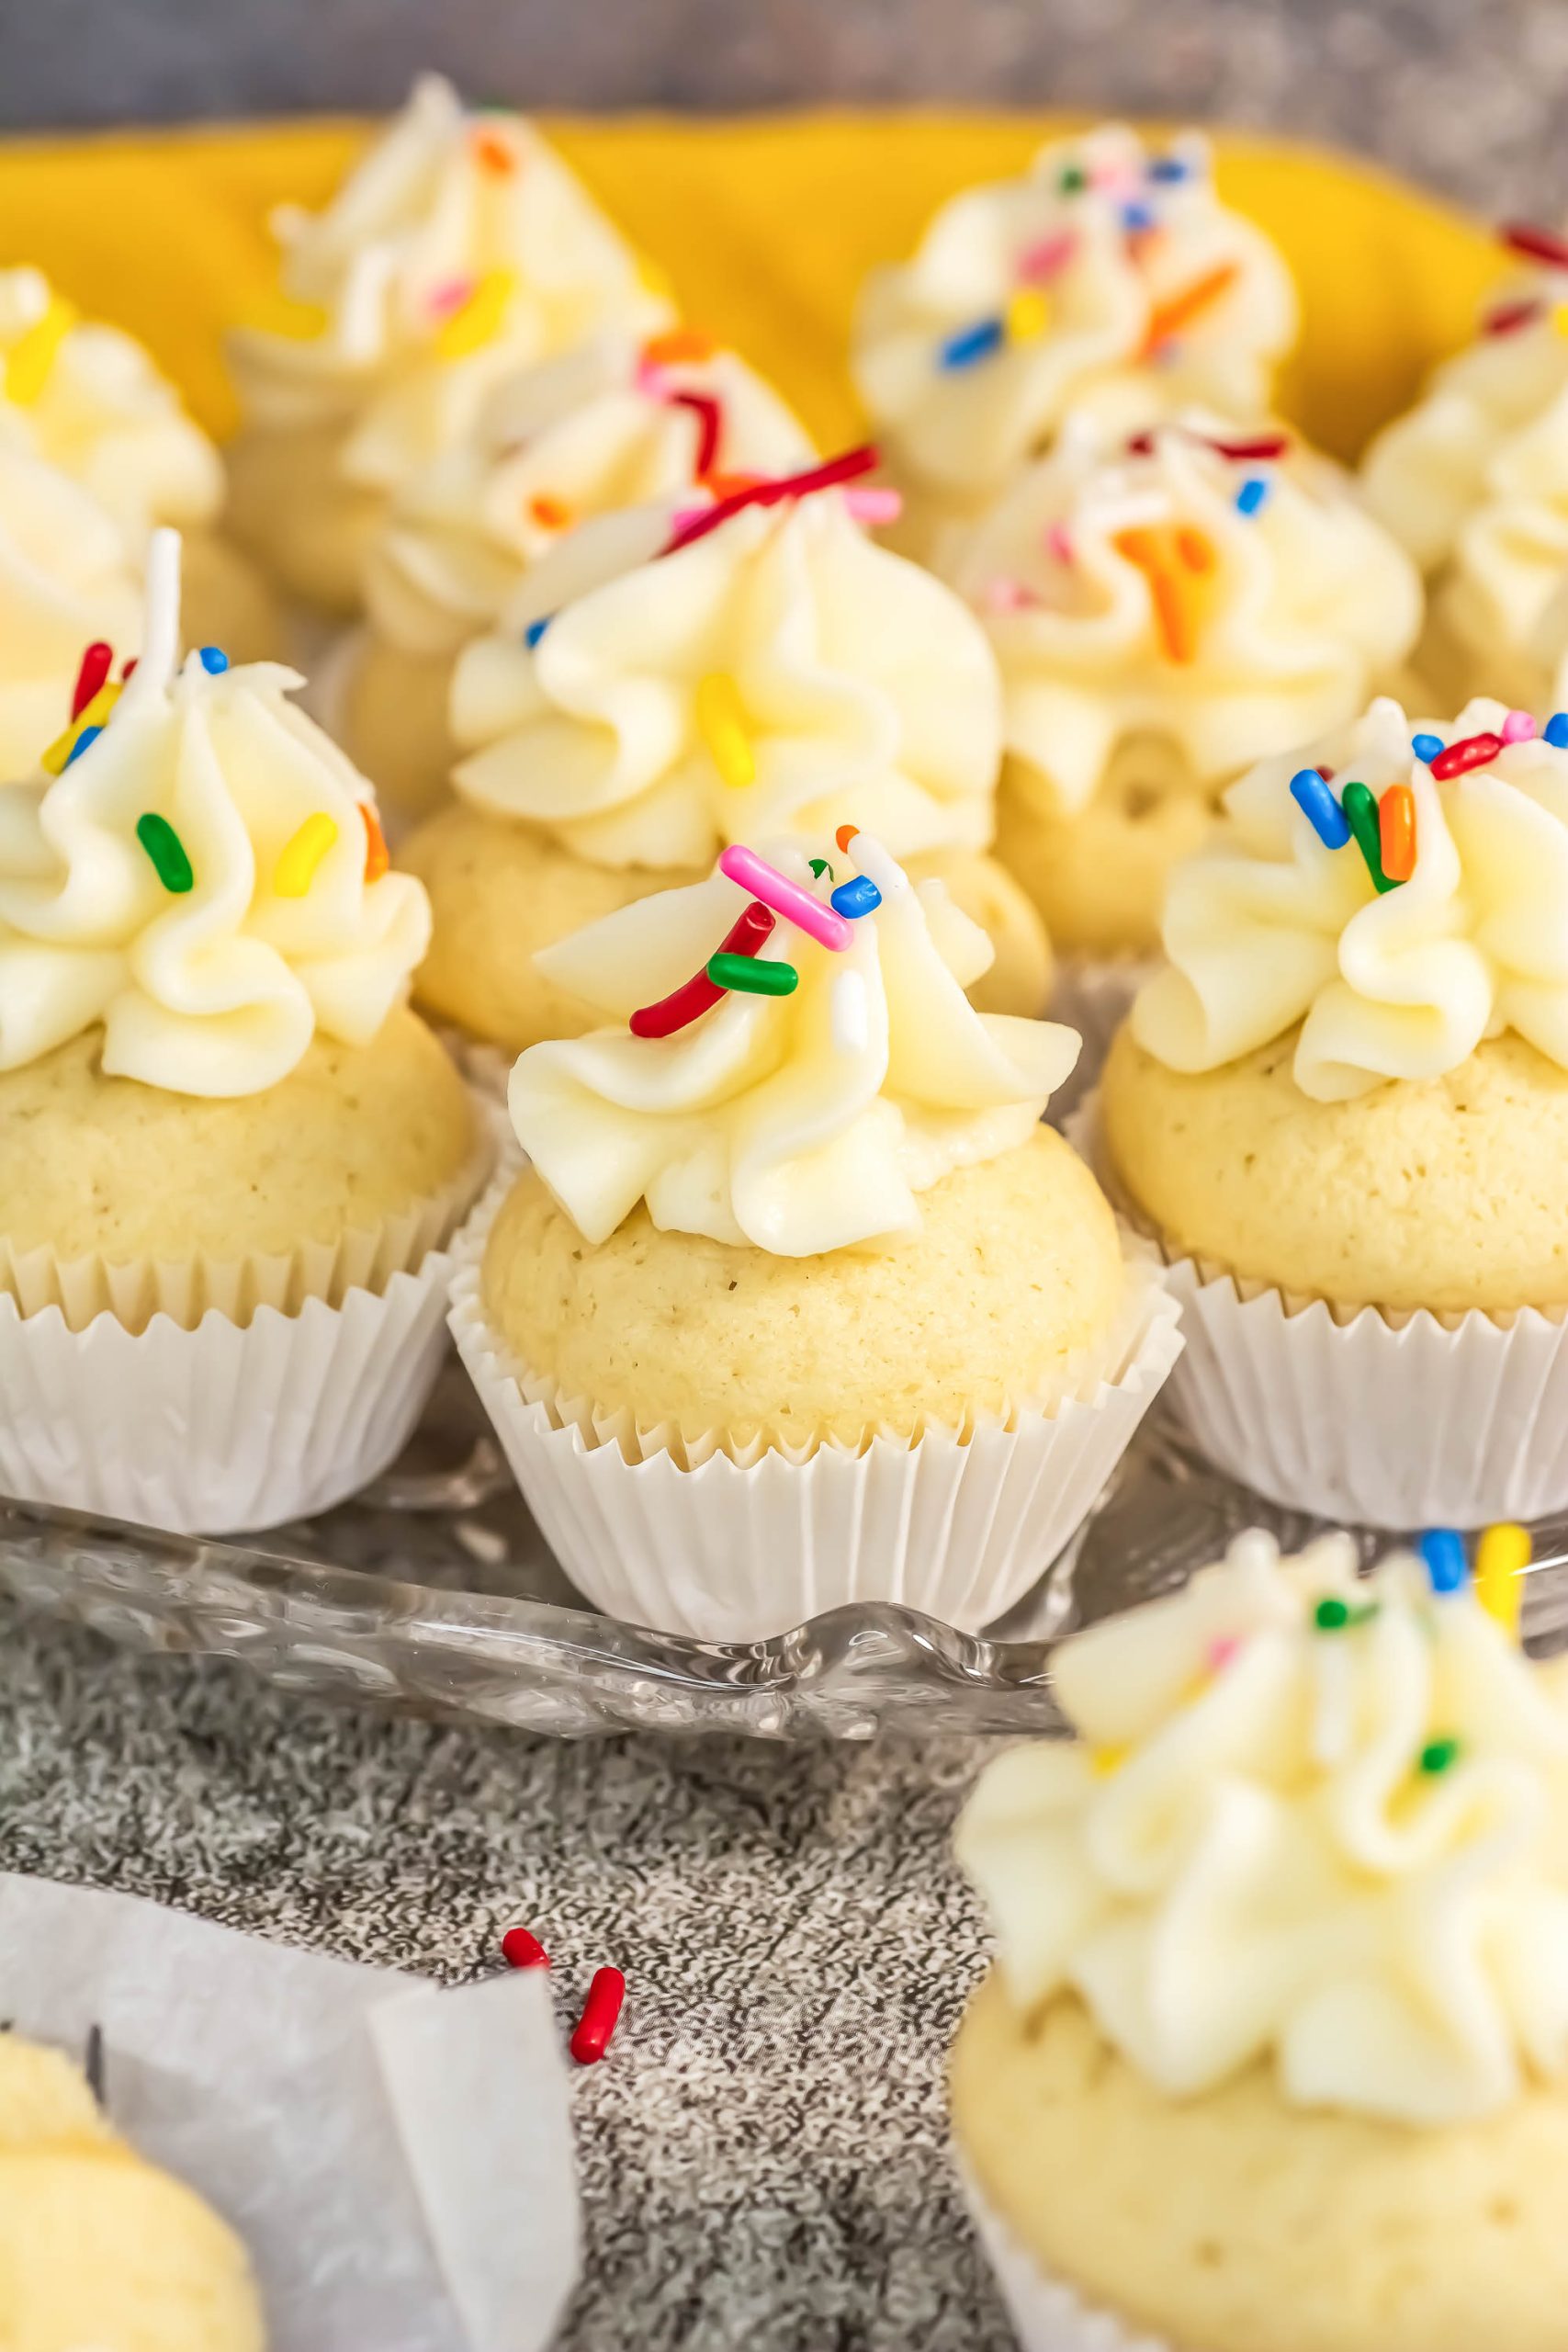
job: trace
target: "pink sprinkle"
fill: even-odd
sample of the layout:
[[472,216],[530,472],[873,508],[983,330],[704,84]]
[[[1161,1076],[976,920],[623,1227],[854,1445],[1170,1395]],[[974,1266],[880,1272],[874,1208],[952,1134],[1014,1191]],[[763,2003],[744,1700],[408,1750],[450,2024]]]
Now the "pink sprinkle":
[[474,290],[474,281],[470,278],[455,277],[434,288],[428,299],[428,307],[432,315],[439,317],[448,315],[461,308],[469,299]]
[[1504,742],[1516,742],[1530,740],[1537,734],[1536,722],[1531,715],[1522,710],[1515,709],[1509,711],[1502,725],[1501,733]]
[[850,922],[742,844],[731,844],[720,854],[719,869],[771,910],[784,917],[831,952],[841,952],[849,946],[854,934]]
[[698,521],[705,517],[711,510],[708,505],[689,508],[677,509],[671,520],[671,534],[678,537]]
[[667,384],[667,372],[660,363],[645,356],[638,360],[634,382],[638,392],[650,398],[663,398]]
[[1071,258],[1077,247],[1077,239],[1076,231],[1066,230],[1042,239],[1025,249],[1019,256],[1016,265],[1016,275],[1021,283],[1033,284],[1045,282],[1056,276]]
[[1057,521],[1051,524],[1044,534],[1043,542],[1047,551],[1055,560],[1064,565],[1071,565],[1074,560],[1071,537],[1065,523]]
[[987,583],[983,600],[987,609],[996,613],[1014,612],[1024,609],[1038,600],[1023,582],[1006,577],[997,577]]
[[1241,1646],[1240,1639],[1236,1636],[1222,1636],[1211,1641],[1206,1652],[1206,1662],[1211,1670],[1218,1673],[1230,1662]]
[[852,518],[869,526],[888,524],[897,520],[901,513],[903,502],[901,492],[894,487],[870,486],[847,489],[843,494],[845,506]]

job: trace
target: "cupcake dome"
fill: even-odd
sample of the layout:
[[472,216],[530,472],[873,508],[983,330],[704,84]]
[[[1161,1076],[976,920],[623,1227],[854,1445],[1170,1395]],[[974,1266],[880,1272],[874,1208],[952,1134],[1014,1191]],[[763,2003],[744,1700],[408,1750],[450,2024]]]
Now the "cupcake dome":
[[282,291],[293,307],[283,331],[241,328],[231,338],[231,356],[248,424],[231,461],[237,524],[293,592],[338,610],[358,603],[362,556],[389,493],[470,431],[486,395],[503,375],[562,353],[606,326],[649,333],[670,321],[668,300],[649,290],[637,257],[530,123],[507,110],[465,111],[448,83],[429,75],[326,209],[316,216],[288,209],[275,223],[283,248]]
[[911,262],[875,273],[863,290],[856,323],[853,364],[858,390],[900,478],[915,494],[911,526],[928,548],[942,521],[997,496],[1021,465],[1047,447],[1071,409],[1091,405],[1119,425],[1139,425],[1163,408],[1196,400],[1242,418],[1267,412],[1275,366],[1295,338],[1296,299],[1284,262],[1264,234],[1217,199],[1206,142],[1190,133],[1157,153],[1125,127],[1106,126],[1085,136],[1047,144],[1023,178],[970,189],[942,208]]

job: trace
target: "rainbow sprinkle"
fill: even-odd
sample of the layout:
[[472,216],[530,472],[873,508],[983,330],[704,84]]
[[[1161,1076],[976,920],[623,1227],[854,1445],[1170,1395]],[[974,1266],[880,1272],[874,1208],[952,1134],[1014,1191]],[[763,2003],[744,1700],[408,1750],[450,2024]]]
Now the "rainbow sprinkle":
[[229,657],[223,650],[214,645],[207,645],[199,649],[198,659],[203,670],[212,675],[223,674],[230,668]]
[[746,726],[746,714],[736,683],[728,673],[711,673],[698,682],[693,700],[696,726],[725,785],[741,790],[755,783],[757,775],[756,755]]
[[366,801],[358,804],[367,837],[367,853],[363,878],[367,885],[375,883],[389,872],[390,862],[387,843],[375,808]]
[[830,904],[839,914],[852,921],[871,914],[882,902],[882,895],[875,884],[868,876],[863,874],[855,876],[835,888],[830,895]]
[[17,405],[30,406],[41,396],[63,340],[77,322],[80,315],[74,305],[52,291],[44,312],[14,344],[5,358],[5,393]]
[[1426,1532],[1419,1540],[1416,1548],[1427,1573],[1433,1594],[1442,1597],[1462,1590],[1467,1579],[1467,1569],[1462,1539],[1456,1531],[1450,1529],[1433,1529]]
[[852,943],[852,930],[843,917],[742,844],[732,844],[720,854],[719,869],[764,905],[784,917],[831,952],[842,952]]
[[953,333],[939,345],[938,363],[945,370],[956,370],[971,366],[999,349],[1006,337],[1005,322],[999,317],[992,317]]
[[1432,761],[1440,755],[1444,748],[1443,739],[1436,734],[1421,733],[1412,738],[1412,750],[1417,759],[1429,765]]
[[496,268],[483,273],[459,305],[450,313],[433,340],[436,356],[450,360],[470,356],[494,340],[502,329],[516,287],[515,274],[509,270]]
[[1391,884],[1408,880],[1414,871],[1416,860],[1416,810],[1414,795],[1409,785],[1396,784],[1386,790],[1379,803],[1380,854],[1383,873]]
[[1336,851],[1347,845],[1352,836],[1337,799],[1324,778],[1314,768],[1303,768],[1292,778],[1290,788],[1292,797],[1312,823],[1319,838],[1326,848]]
[[147,854],[163,887],[173,895],[186,895],[194,888],[194,870],[182,842],[171,823],[157,812],[146,812],[138,819],[135,830],[138,840]]
[[1250,517],[1259,511],[1269,497],[1271,486],[1267,477],[1254,475],[1246,479],[1237,489],[1235,499],[1235,509],[1245,516]]
[[705,966],[706,978],[719,989],[778,998],[794,992],[798,986],[799,973],[790,963],[720,951],[716,952]]
[[537,647],[549,625],[549,617],[546,616],[536,620],[527,625],[523,634],[525,647],[531,650]]
[[1438,1776],[1449,1770],[1458,1759],[1461,1751],[1461,1742],[1455,1737],[1445,1736],[1427,1742],[1420,1752],[1417,1768],[1421,1775],[1433,1777]]
[[1475,1561],[1475,1595],[1480,1604],[1513,1638],[1517,1636],[1523,1596],[1523,1578],[1531,1563],[1533,1542],[1525,1527],[1502,1521],[1487,1527],[1480,1536]]
[[1340,797],[1344,816],[1359,846],[1376,890],[1382,895],[1395,886],[1382,865],[1381,825],[1377,797],[1364,783],[1354,779],[1344,786]]
[[1554,714],[1541,731],[1541,740],[1553,748],[1562,749],[1568,748],[1568,712],[1560,712]]
[[303,821],[281,852],[273,875],[273,890],[280,898],[301,898],[306,895],[321,864],[338,839],[338,829],[334,820],[323,811],[316,811]]

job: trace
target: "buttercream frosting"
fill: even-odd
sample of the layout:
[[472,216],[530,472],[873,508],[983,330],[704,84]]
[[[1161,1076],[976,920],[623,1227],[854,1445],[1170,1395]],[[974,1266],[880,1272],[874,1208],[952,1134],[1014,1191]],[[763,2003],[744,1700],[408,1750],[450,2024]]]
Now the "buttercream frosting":
[[26,773],[65,722],[84,645],[96,639],[106,639],[129,655],[139,650],[141,625],[141,593],[118,524],[85,487],[10,436],[0,432],[0,778]]
[[637,901],[538,956],[546,976],[605,1013],[615,1027],[529,1047],[514,1065],[508,1099],[515,1132],[554,1198],[591,1242],[604,1239],[643,1199],[656,1226],[800,1258],[919,1228],[919,1194],[953,1169],[992,1158],[1025,1141],[1078,1055],[1078,1036],[1057,1024],[975,1012],[964,990],[990,962],[990,944],[934,880],[912,887],[884,849],[863,839],[844,854],[829,844],[819,879],[801,846],[775,846],[769,854],[787,877],[822,902],[859,867],[880,877],[881,904],[850,922],[847,945],[829,949],[784,918],[760,948],[761,960],[793,966],[799,985],[786,996],[729,992],[675,1035],[634,1035],[630,1017],[701,973],[748,906],[750,891],[723,874]]
[[879,435],[903,469],[932,488],[970,499],[996,493],[1020,464],[1047,444],[1070,408],[1093,404],[1120,421],[1140,423],[1161,405],[1196,400],[1244,417],[1267,411],[1274,366],[1295,338],[1296,299],[1284,262],[1264,233],[1216,198],[1206,141],[1190,133],[1158,154],[1125,126],[1106,126],[1087,135],[1044,145],[1023,177],[970,188],[939,210],[910,262],[874,273],[863,291],[854,334],[855,381]]
[[0,788],[0,1070],[34,1060],[90,1026],[103,1024],[103,1069],[176,1092],[222,1097],[260,1091],[293,1069],[317,1032],[352,1044],[367,1043],[401,994],[429,939],[429,905],[417,880],[385,871],[371,789],[324,734],[285,699],[299,676],[272,663],[210,672],[195,653],[175,668],[178,537],[161,530],[152,543],[143,653],[131,679],[83,713],[74,755]]
[[1561,2081],[1568,2063],[1568,1699],[1561,1678],[1533,1665],[1470,1588],[1437,1596],[1418,1562],[1400,1554],[1359,1581],[1351,1539],[1331,1535],[1291,1560],[1255,1530],[1179,1594],[1094,1628],[1064,1645],[1054,1660],[1054,1691],[1078,1738],[1012,1749],[984,1774],[959,1826],[958,1854],[991,1911],[1004,1981],[1026,2014],[1067,1987],[1084,1999],[1108,2041],[1155,2086],[1176,2098],[1202,2093],[1261,2060],[1290,2103],[1351,2109],[1421,2126],[1458,2122],[1502,2107],[1529,2080]]
[[1390,536],[1365,513],[1348,476],[1299,441],[1271,430],[1240,432],[1208,413],[1192,413],[1126,437],[1079,420],[952,544],[949,575],[983,619],[1003,674],[1005,741],[1018,783],[1055,814],[1082,809],[1133,746],[1161,779],[1209,791],[1266,752],[1299,743],[1351,717],[1407,652],[1419,627],[1422,594],[1413,565]]
[[[1430,1080],[1463,1064],[1482,1040],[1512,1029],[1562,1067],[1568,1068],[1568,752],[1537,737],[1501,742],[1509,715],[1501,704],[1480,698],[1441,729],[1409,722],[1398,703],[1384,697],[1353,725],[1296,753],[1262,762],[1226,794],[1220,835],[1171,876],[1162,932],[1168,963],[1142,989],[1131,1015],[1134,1037],[1154,1057],[1177,1070],[1205,1070],[1239,1057],[1301,1024],[1292,1069],[1303,1093],[1323,1102],[1349,1099],[1390,1080]],[[1395,786],[1408,790],[1416,849],[1409,878],[1381,893],[1355,841],[1330,849],[1292,794],[1292,776],[1320,763],[1339,799],[1352,782],[1363,783],[1379,805]],[[1438,778],[1413,744],[1421,736],[1441,764],[1441,746],[1492,738],[1492,752],[1466,772]]]
[[[542,826],[581,855],[605,865],[702,866],[728,842],[854,820],[877,832],[897,856],[944,847],[980,849],[991,839],[1000,717],[998,677],[983,631],[953,592],[919,568],[877,546],[849,513],[841,490],[736,512],[701,537],[666,555],[671,515],[657,505],[584,526],[529,577],[502,631],[472,641],[458,659],[449,711],[454,735],[466,752],[453,772],[457,790],[476,806]],[[581,578],[587,590],[551,609]]]

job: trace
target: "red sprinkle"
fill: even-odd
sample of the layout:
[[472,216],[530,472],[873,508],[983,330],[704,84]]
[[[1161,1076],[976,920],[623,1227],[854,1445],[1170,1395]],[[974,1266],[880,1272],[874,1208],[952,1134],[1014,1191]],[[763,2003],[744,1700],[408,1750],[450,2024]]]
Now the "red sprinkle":
[[1528,299],[1502,306],[1486,316],[1483,322],[1483,332],[1490,336],[1500,336],[1517,332],[1530,324],[1540,313],[1542,306],[1538,300]]
[[525,1928],[517,1925],[505,1932],[501,1942],[501,1951],[508,1964],[514,1969],[523,1969],[550,1966],[549,1957],[537,1939]]
[[[645,1040],[667,1037],[689,1025],[720,1001],[726,991],[710,978],[705,967],[664,999],[632,1012],[628,1025],[632,1035]],[[761,900],[751,900],[720,944],[718,953],[754,956],[775,926],[775,916]]]
[[722,433],[722,413],[719,401],[711,395],[690,391],[677,391],[671,396],[671,403],[692,410],[699,419],[700,435],[694,470],[695,477],[700,480],[710,473],[717,460]]
[[1236,439],[1210,439],[1209,446],[1226,459],[1238,462],[1253,460],[1265,461],[1280,458],[1287,454],[1291,446],[1289,436],[1283,434],[1269,434]]
[[1556,268],[1568,269],[1568,240],[1551,231],[1527,223],[1512,222],[1503,224],[1498,232],[1501,241],[1507,249]]
[[600,1968],[593,1976],[585,2006],[569,2043],[572,2056],[581,2064],[594,2064],[604,2056],[615,2028],[625,1996],[625,1977],[619,1970],[608,1966]]
[[875,445],[866,444],[806,471],[750,484],[689,518],[675,529],[661,554],[668,555],[707,535],[734,514],[752,505],[770,506],[852,481],[875,470],[881,461]]
[[1494,732],[1483,732],[1452,743],[1430,762],[1430,772],[1436,779],[1448,779],[1488,763],[1505,748],[1503,737]]
[[75,719],[93,699],[107,680],[113,662],[113,650],[107,641],[96,640],[84,650],[72,699],[71,717]]
[[1141,456],[1152,454],[1156,446],[1154,431],[1143,430],[1129,437],[1125,445],[1125,450],[1127,455]]

